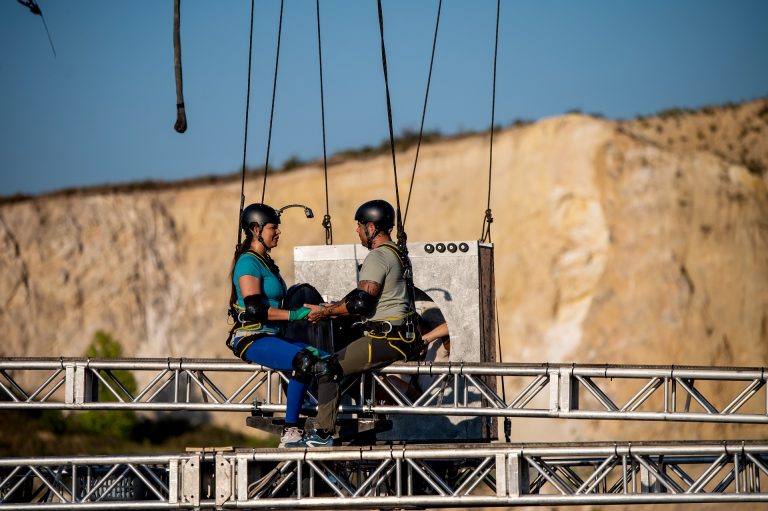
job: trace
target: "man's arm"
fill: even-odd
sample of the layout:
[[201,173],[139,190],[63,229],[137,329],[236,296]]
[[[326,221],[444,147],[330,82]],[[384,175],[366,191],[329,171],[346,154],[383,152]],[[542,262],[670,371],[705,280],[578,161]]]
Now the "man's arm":
[[358,282],[357,290],[358,289],[366,292],[375,298],[377,298],[380,296],[382,289],[382,285],[378,282],[367,280],[362,280]]
[[[310,321],[317,321],[324,318],[335,316],[341,316],[350,314],[347,305],[347,299],[342,299],[318,310],[310,313],[308,317]],[[378,282],[366,280],[358,281],[357,290],[365,292],[374,299],[380,296],[382,289],[382,285]]]

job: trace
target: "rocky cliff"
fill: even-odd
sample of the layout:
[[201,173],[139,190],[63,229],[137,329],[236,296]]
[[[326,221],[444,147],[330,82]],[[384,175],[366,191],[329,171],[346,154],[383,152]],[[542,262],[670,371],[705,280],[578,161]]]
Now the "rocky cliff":
[[[768,99],[742,105],[621,122],[575,115],[553,118],[496,133],[492,198],[497,293],[503,361],[768,366],[768,172]],[[227,328],[228,274],[237,234],[240,181],[143,191],[84,192],[5,203],[0,208],[0,329],[3,333],[1,356],[81,356],[97,329],[113,333],[130,357],[232,357],[224,345]],[[488,135],[475,135],[422,146],[407,225],[410,240],[473,239],[480,235],[487,190]],[[361,201],[379,197],[394,201],[391,159],[387,154],[362,160],[337,161],[328,171],[335,243],[355,242],[353,212]],[[324,210],[323,169],[312,165],[269,177],[266,198],[270,204],[306,203],[321,217]],[[283,235],[274,255],[288,280],[292,279],[292,246],[325,243],[319,218],[309,221],[292,209],[284,216]],[[598,438],[616,425],[591,428],[549,422],[551,437],[537,439]],[[412,148],[398,155],[401,194],[406,194],[414,152]],[[701,429],[702,435],[738,434],[745,429],[712,426]],[[260,198],[261,179],[246,183],[246,201]],[[629,426],[652,436],[661,428],[640,425]]]

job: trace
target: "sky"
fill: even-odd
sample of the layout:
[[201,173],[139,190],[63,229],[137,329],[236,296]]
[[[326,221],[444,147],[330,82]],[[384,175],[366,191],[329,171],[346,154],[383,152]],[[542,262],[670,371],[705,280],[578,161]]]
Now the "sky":
[[[181,34],[185,105],[189,127],[185,134],[175,133],[176,106],[172,38],[173,2],[169,0],[38,0],[55,48],[55,57],[41,18],[13,0],[0,0],[0,196],[47,193],[58,189],[149,180],[170,181],[207,175],[240,173],[242,166],[247,84],[250,0],[181,0]],[[495,121],[505,126],[518,119],[535,120],[575,110],[617,118],[630,118],[672,108],[695,108],[768,96],[768,0],[501,0]],[[379,143],[388,137],[386,103],[375,0],[320,0],[327,154]],[[448,134],[490,127],[496,4],[493,0],[443,0],[425,128]],[[289,159],[316,160],[323,154],[315,1],[285,0],[269,168],[279,167]],[[438,0],[382,0],[395,133],[418,129],[426,87]],[[265,165],[280,0],[256,0],[246,166],[253,168]]]

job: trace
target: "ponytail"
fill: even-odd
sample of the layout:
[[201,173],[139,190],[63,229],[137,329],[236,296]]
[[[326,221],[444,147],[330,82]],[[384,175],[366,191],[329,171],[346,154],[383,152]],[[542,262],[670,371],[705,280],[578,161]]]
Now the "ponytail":
[[237,301],[237,291],[234,282],[234,269],[241,255],[248,251],[251,247],[253,239],[253,232],[250,230],[245,230],[246,235],[245,239],[242,243],[238,243],[235,248],[233,260],[229,277],[230,277],[231,289],[230,304],[235,304]]

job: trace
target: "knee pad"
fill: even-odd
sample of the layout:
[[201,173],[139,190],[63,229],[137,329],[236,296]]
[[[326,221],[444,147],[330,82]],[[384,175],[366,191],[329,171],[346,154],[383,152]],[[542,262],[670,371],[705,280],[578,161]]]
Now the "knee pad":
[[343,376],[343,370],[335,356],[331,356],[319,360],[315,365],[315,374],[320,382],[326,383],[339,381]]
[[321,359],[312,351],[305,348],[298,352],[294,357],[292,361],[293,372],[293,376],[296,380],[304,382],[310,381],[315,374],[315,369],[316,365]]

